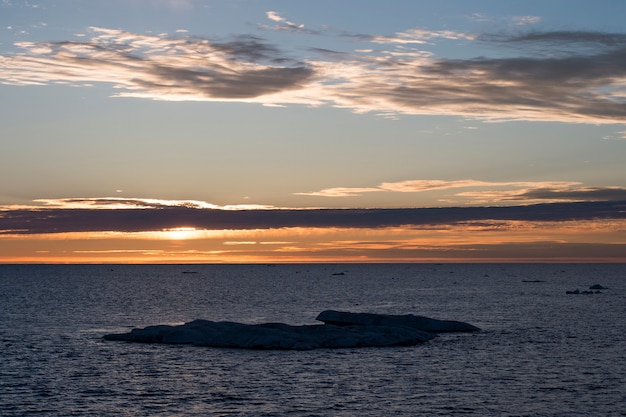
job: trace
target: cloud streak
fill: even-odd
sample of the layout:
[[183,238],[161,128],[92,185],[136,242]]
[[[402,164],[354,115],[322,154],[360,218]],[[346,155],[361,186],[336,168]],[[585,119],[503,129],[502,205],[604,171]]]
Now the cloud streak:
[[[117,97],[133,96],[167,100],[245,100],[303,87],[307,79],[312,76],[312,70],[301,64],[291,62],[289,66],[274,47],[249,36],[242,36],[227,42],[210,42],[204,39],[175,39],[146,35],[139,35],[117,30],[92,27],[92,39],[86,42],[72,41],[41,43],[23,42],[16,44],[26,53],[10,57],[1,57],[0,73],[5,84],[24,85],[40,85],[54,83],[68,83],[79,86],[96,82],[110,83],[121,92],[113,95]],[[280,65],[271,64],[280,60]]]
[[594,201],[617,201],[626,200],[626,188],[614,186],[600,187],[593,187],[585,186],[579,182],[551,181],[529,182],[493,182],[468,179],[451,181],[437,180],[412,180],[396,182],[385,182],[375,187],[365,187],[359,188],[339,187],[323,189],[319,191],[295,193],[298,195],[320,197],[357,197],[365,193],[380,192],[418,193],[443,190],[468,188],[473,190],[456,193],[454,196],[468,198],[475,204],[517,202],[522,203],[551,202],[564,201],[571,202]]
[[284,18],[274,11],[270,11],[266,13],[267,18],[277,23],[277,25],[272,29],[277,30],[293,30],[297,31],[304,28],[304,24],[298,24],[291,22]]
[[[365,34],[323,35],[349,38],[358,43],[358,50],[332,51],[322,48],[309,48],[302,53],[308,58],[295,58],[259,37],[248,35],[237,36],[228,41],[218,41],[179,34],[175,37],[136,34],[121,30],[92,27],[86,36],[62,42],[20,42],[15,44],[22,52],[0,57],[0,83],[16,85],[44,85],[56,83],[85,86],[101,83],[112,84],[115,97],[136,97],[160,100],[196,100],[249,102],[272,106],[299,104],[312,106],[329,105],[361,113],[372,112],[384,115],[450,115],[488,121],[526,120],[598,124],[623,124],[626,119],[626,34],[577,31],[532,32],[493,36],[464,34],[451,31],[431,31],[421,28],[412,28],[390,36]],[[423,45],[443,39],[448,42],[478,42],[501,48],[503,52],[497,56],[466,59],[435,58]],[[268,12],[266,16],[282,30],[287,29],[307,35],[322,35],[321,31],[307,30],[274,12]]]
[[137,198],[106,197],[102,198],[76,198],[54,199],[38,199],[33,201],[38,205],[25,206],[21,207],[11,206],[0,207],[0,214],[4,211],[18,209],[83,209],[103,210],[128,209],[156,209],[178,207],[194,209],[238,210],[273,209],[276,207],[263,205],[229,205],[221,206],[197,200],[172,200]]
[[[142,207],[108,209],[98,208],[65,208],[51,207],[6,209],[0,212],[0,235],[19,235],[82,232],[137,232],[167,230],[193,230],[242,230],[296,228],[371,228],[454,225],[470,222],[517,221],[564,221],[610,219],[626,219],[626,201],[589,202],[540,204],[527,206],[446,208],[372,209],[282,209],[228,210],[210,208],[197,204],[193,205],[165,202],[158,204],[154,202]],[[76,207],[74,202],[68,200],[68,207]]]
[[[221,206],[197,200],[168,200],[118,197],[88,198],[40,199],[29,205],[0,207],[0,235],[19,235],[82,232],[122,232],[126,233],[169,230],[235,230],[297,228],[370,228],[450,225],[463,222],[516,221],[564,221],[626,218],[626,189],[621,187],[589,187],[577,182],[491,182],[467,179],[454,181],[432,180],[415,180],[381,183],[378,187],[355,188],[332,188],[310,193],[300,193],[306,196],[325,197],[358,197],[364,193],[379,192],[417,193],[459,189],[454,195],[455,200],[465,199],[473,203],[471,207],[376,209],[294,209],[263,205],[233,205]],[[501,206],[488,206],[495,203]]]

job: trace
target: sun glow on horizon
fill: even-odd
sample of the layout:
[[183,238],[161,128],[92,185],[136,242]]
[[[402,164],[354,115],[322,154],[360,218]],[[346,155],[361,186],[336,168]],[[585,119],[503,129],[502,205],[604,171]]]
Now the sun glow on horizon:
[[163,236],[159,238],[167,240],[180,240],[199,239],[204,237],[206,230],[199,230],[193,227],[176,227],[178,228],[167,229],[156,233]]
[[210,230],[184,226],[154,231],[132,232],[80,232],[49,234],[0,235],[0,263],[235,263],[408,262],[626,262],[624,233],[626,220],[611,220],[550,222],[494,221],[433,226],[373,228],[310,228],[304,227],[269,229],[227,230]]

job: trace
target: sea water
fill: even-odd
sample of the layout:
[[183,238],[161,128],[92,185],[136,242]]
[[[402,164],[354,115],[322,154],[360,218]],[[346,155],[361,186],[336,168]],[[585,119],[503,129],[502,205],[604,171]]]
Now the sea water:
[[[490,416],[626,416],[626,264],[486,264],[334,265],[175,265],[146,266],[128,265],[0,265],[0,415],[5,416],[378,416],[461,415]],[[413,314],[468,322],[483,329],[479,333],[443,335],[414,347],[330,349],[306,351],[265,351],[103,341],[102,335],[157,324],[176,324],[198,319],[237,321],[247,323],[280,322],[291,324],[314,324],[316,315],[325,309],[392,314]],[[577,289],[582,292],[595,283],[607,288],[592,294],[566,294]]]

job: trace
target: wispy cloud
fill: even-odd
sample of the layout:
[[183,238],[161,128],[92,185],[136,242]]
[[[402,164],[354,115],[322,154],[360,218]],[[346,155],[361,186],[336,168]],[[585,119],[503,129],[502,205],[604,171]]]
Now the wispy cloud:
[[233,205],[221,206],[198,200],[171,200],[117,197],[45,199],[34,200],[32,205],[0,206],[0,235],[19,235],[82,232],[117,232],[128,233],[163,231],[189,234],[204,230],[242,230],[296,228],[371,228],[409,226],[442,226],[470,222],[511,221],[559,221],[613,219],[626,219],[626,187],[590,187],[578,182],[492,182],[468,179],[450,181],[438,180],[414,180],[382,183],[375,187],[353,188],[332,188],[301,195],[323,197],[356,197],[364,193],[383,192],[416,193],[453,190],[452,196],[457,200],[465,198],[473,206],[438,208],[375,209],[293,209],[259,205]]
[[530,16],[516,16],[512,18],[513,23],[517,26],[524,26],[533,25],[538,23],[542,21],[542,18],[539,16],[532,16],[528,15]]
[[37,9],[41,7],[41,5],[33,2],[25,1],[17,1],[19,2],[8,0],[3,0],[0,4],[0,6],[9,7],[17,7],[24,8]]
[[468,179],[464,180],[411,180],[396,182],[384,182],[375,187],[352,188],[346,187],[329,188],[318,191],[297,193],[297,195],[322,197],[354,197],[373,192],[386,192],[417,193],[450,189],[459,189],[466,188],[472,190],[455,193],[451,196],[467,198],[471,204],[499,204],[509,202],[528,203],[566,201],[572,202],[581,201],[611,201],[626,200],[626,188],[613,186],[601,187],[593,187],[585,186],[579,182],[552,181],[524,182],[493,182]]
[[[432,31],[421,28],[414,28],[403,32],[399,32],[392,36],[368,36],[369,41],[380,44],[394,44],[398,45],[409,44],[422,44],[427,43],[427,41],[439,38],[456,40],[463,39],[471,40],[475,39],[475,35],[451,31]],[[363,39],[367,35],[360,35]]]
[[602,138],[605,140],[622,140],[626,139],[626,131],[620,131],[618,132],[616,132],[616,134],[606,135]]
[[[591,44],[596,44],[602,46],[606,46],[623,48],[626,43],[626,33],[614,33],[591,31],[551,31],[549,32],[535,31],[522,34],[509,36],[505,35],[500,37],[502,42],[517,43],[522,42],[526,42],[526,46],[531,45],[537,45],[547,47],[553,45],[569,45],[573,47],[578,47]],[[486,39],[496,40],[498,37],[489,35]]]
[[514,26],[520,27],[534,25],[539,23],[544,19],[540,16],[530,15],[517,16],[501,17],[502,16],[489,15],[485,13],[475,13],[467,17],[468,20],[478,22],[488,22],[492,23],[496,22],[500,23],[504,22]]
[[544,181],[540,182],[492,182],[469,179],[465,180],[454,180],[450,181],[436,180],[411,180],[392,183],[382,183],[379,187],[383,190],[401,192],[419,192],[454,188],[497,187],[528,187],[532,189],[542,188],[561,189],[572,187],[581,184],[576,182],[548,182]]
[[561,221],[615,219],[626,219],[626,202],[606,201],[561,203],[498,207],[471,207],[384,209],[287,209],[223,210],[211,208],[209,204],[183,204],[179,202],[163,203],[148,203],[142,209],[134,206],[112,209],[102,209],[102,205],[88,208],[77,208],[73,206],[47,206],[35,208],[6,208],[0,212],[0,235],[19,235],[82,232],[111,232],[130,233],[156,231],[171,231],[188,233],[206,230],[243,230],[297,228],[367,228],[451,225],[467,222],[496,221]]
[[172,208],[208,209],[213,210],[240,210],[273,209],[277,208],[273,206],[248,204],[246,205],[217,205],[202,201],[196,200],[170,200],[158,199],[136,198],[105,197],[101,198],[73,198],[51,199],[38,199],[33,201],[34,205],[29,205],[17,206],[13,205],[7,206],[0,206],[0,216],[3,211],[18,210],[63,209],[67,210],[76,209],[103,210],[157,209]]
[[304,24],[298,24],[289,21],[285,18],[281,16],[275,11],[267,11],[266,14],[267,18],[273,21],[279,23],[272,29],[279,30],[299,30],[304,28]]
[[626,201],[626,188],[620,187],[537,187],[533,188],[524,188],[516,190],[502,191],[478,191],[459,193],[458,196],[473,198],[483,202],[504,201],[578,201],[617,201],[622,200]]
[[295,193],[295,195],[313,196],[330,197],[350,197],[359,196],[364,193],[385,191],[379,187],[364,188],[354,187],[353,188],[347,187],[334,187],[312,192],[303,192]]
[[[626,33],[571,31],[531,32],[492,36],[412,28],[390,36],[367,34],[343,34],[359,43],[357,50],[339,51],[310,47],[302,53],[308,58],[296,58],[259,37],[248,35],[237,36],[228,41],[216,41],[179,33],[174,37],[136,34],[120,30],[94,27],[85,36],[63,42],[21,42],[16,44],[22,52],[0,57],[0,82],[15,85],[41,85],[61,83],[79,86],[107,83],[114,87],[113,97],[136,97],[161,100],[194,100],[241,101],[273,106],[300,104],[312,106],[328,105],[363,113],[370,112],[386,115],[450,115],[487,121],[527,120],[601,124],[606,123],[623,124],[626,119]],[[421,44],[438,41],[479,42],[507,49],[506,55],[468,59],[449,59],[436,57]],[[268,12],[267,17],[281,28],[302,31],[303,25],[290,22],[276,12]],[[536,18],[527,16],[519,21],[529,23]]]
[[0,74],[4,83],[19,85],[59,83],[69,83],[75,85],[97,82],[111,83],[120,92],[113,95],[118,97],[131,96],[168,100],[245,100],[292,89],[302,88],[314,72],[302,64],[286,61],[274,47],[250,36],[238,37],[228,42],[210,42],[204,39],[177,39],[148,35],[139,35],[118,30],[93,27],[91,40],[42,43],[22,42],[15,44],[23,49],[26,53],[9,57],[0,57]]

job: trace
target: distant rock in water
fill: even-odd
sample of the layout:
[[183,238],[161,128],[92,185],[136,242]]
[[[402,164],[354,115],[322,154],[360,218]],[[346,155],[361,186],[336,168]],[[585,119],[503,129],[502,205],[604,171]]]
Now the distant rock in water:
[[[232,348],[262,349],[305,350],[324,348],[382,347],[393,346],[412,346],[429,340],[437,336],[434,332],[453,331],[475,331],[480,329],[466,323],[436,320],[413,315],[397,316],[359,313],[347,313],[328,310],[318,315],[318,319],[326,324],[295,326],[281,323],[249,324],[221,321],[197,320],[178,326],[162,325],[151,326],[141,329],[134,329],[127,333],[104,335],[105,340],[145,343],[188,344],[202,346]],[[355,321],[349,324],[346,319]],[[430,332],[421,328],[428,327]]]
[[457,321],[439,320],[422,316],[416,316],[411,314],[405,315],[388,315],[382,314],[360,313],[343,312],[331,310],[326,310],[319,314],[316,319],[325,323],[341,326],[352,325],[366,325],[397,326],[406,327],[434,333],[455,332],[470,332],[479,331],[479,328],[467,323]]
[[600,294],[602,293],[598,290],[605,290],[609,288],[603,286],[599,284],[594,284],[589,287],[589,290],[584,290],[582,291],[578,289],[576,289],[572,291],[566,291],[566,294],[570,294],[577,295],[581,294],[585,295],[594,294]]
[[599,290],[608,289],[608,288],[603,286],[599,284],[594,284],[596,285],[592,285],[588,288],[591,290]]

